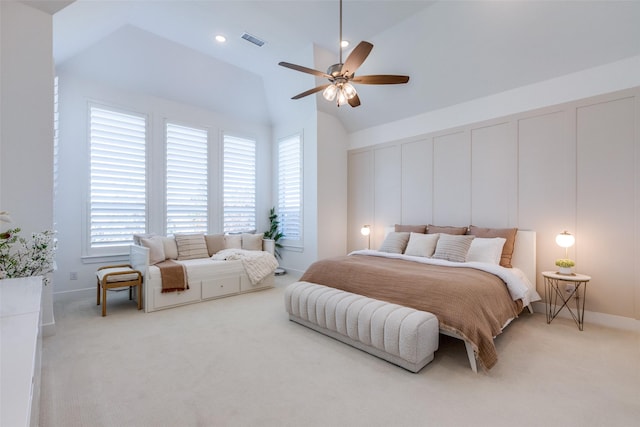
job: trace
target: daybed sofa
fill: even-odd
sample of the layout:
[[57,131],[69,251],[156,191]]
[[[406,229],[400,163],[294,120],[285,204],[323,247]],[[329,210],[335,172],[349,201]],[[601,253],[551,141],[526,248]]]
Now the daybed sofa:
[[[277,263],[274,257],[274,240],[263,239],[263,234],[251,234],[245,233],[231,235],[177,234],[171,237],[152,235],[137,235],[134,239],[135,244],[130,246],[130,265],[143,274],[143,302],[146,313],[152,311],[273,287],[274,283],[274,273]],[[182,286],[168,287],[167,270],[160,272],[168,263],[173,268],[182,268],[184,280]],[[163,285],[163,274],[166,280]]]

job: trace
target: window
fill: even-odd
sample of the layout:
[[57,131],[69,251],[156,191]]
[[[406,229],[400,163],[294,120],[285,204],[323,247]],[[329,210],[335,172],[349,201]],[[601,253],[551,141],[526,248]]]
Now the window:
[[129,114],[92,106],[90,110],[90,155],[89,248],[94,249],[125,245],[133,243],[133,233],[146,233],[146,118],[141,115]]
[[278,211],[281,229],[285,239],[289,241],[302,241],[302,150],[301,135],[297,134],[278,141]]
[[223,142],[223,229],[225,233],[242,232],[256,230],[256,141],[254,140],[236,137],[225,134]]
[[208,229],[208,150],[207,131],[203,129],[198,129],[167,123],[166,128],[166,231],[168,235],[177,233],[194,232],[206,233]]

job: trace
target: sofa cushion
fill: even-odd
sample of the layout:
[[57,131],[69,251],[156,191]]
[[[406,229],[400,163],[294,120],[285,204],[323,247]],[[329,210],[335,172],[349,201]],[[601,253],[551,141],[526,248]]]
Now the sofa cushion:
[[262,249],[262,242],[264,233],[254,234],[243,233],[241,236],[242,242],[241,240],[242,249],[248,250],[261,251]]
[[242,235],[240,234],[233,234],[231,235],[225,235],[225,245],[224,249],[242,249]]
[[141,245],[149,249],[149,264],[156,264],[165,260],[166,258],[164,249],[163,238],[159,236],[153,236],[151,237],[141,237],[139,240]]
[[166,259],[170,259],[174,260],[178,259],[178,250],[175,238],[173,237],[168,237],[162,236],[161,238],[163,242],[165,257]]
[[225,249],[225,234],[214,234],[212,235],[205,235],[205,240],[209,256],[213,255],[221,250]]
[[203,234],[175,234],[175,239],[178,250],[178,260],[183,260],[201,258],[207,258],[209,257],[205,240]]

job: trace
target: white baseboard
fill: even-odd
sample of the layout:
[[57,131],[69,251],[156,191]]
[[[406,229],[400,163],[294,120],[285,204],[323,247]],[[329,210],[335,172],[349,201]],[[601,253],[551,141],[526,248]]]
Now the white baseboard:
[[[631,318],[613,315],[585,310],[584,315],[584,323],[587,325],[592,324],[625,330],[640,332],[640,320]],[[546,304],[543,302],[534,302],[532,305],[535,312],[545,314],[546,312]],[[568,319],[572,319],[572,315],[564,308],[557,316],[558,317]]]

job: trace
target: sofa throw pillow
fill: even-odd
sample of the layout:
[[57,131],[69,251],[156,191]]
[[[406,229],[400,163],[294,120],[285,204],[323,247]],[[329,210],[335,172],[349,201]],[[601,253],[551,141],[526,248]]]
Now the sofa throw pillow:
[[241,234],[241,241],[242,249],[248,250],[261,251],[262,249],[262,242],[264,233],[252,234],[246,233]]
[[465,262],[471,243],[475,236],[467,235],[460,235],[440,234],[436,247],[435,252],[432,258],[446,260],[454,262]]
[[426,234],[411,232],[407,246],[404,253],[406,255],[424,257],[431,257],[434,253],[439,236],[439,234]]
[[166,259],[170,259],[175,260],[178,258],[178,250],[175,238],[173,237],[168,237],[162,236],[161,238],[163,242],[164,250]]
[[178,250],[178,260],[183,260],[203,258],[209,257],[204,236],[203,234],[175,234],[175,238]]
[[211,256],[215,254],[221,250],[225,249],[225,234],[214,234],[212,235],[205,235],[205,240],[209,256]]
[[512,268],[511,262],[515,244],[515,240],[518,228],[483,228],[470,225],[468,234],[473,235],[477,237],[488,238],[500,237],[506,239],[501,256],[500,265],[507,268]]
[[410,236],[410,232],[391,232],[387,234],[387,235],[379,250],[379,251],[383,252],[396,253],[402,254],[406,247]]
[[483,238],[475,237],[472,242],[467,255],[467,262],[482,262],[497,265],[500,263],[503,247],[506,241],[506,239],[498,237],[494,238]]
[[163,241],[160,236],[153,236],[155,237],[140,238],[141,245],[149,249],[149,264],[156,264],[166,260],[164,249]]
[[242,235],[240,234],[234,234],[230,235],[229,234],[225,235],[225,249],[242,249]]

